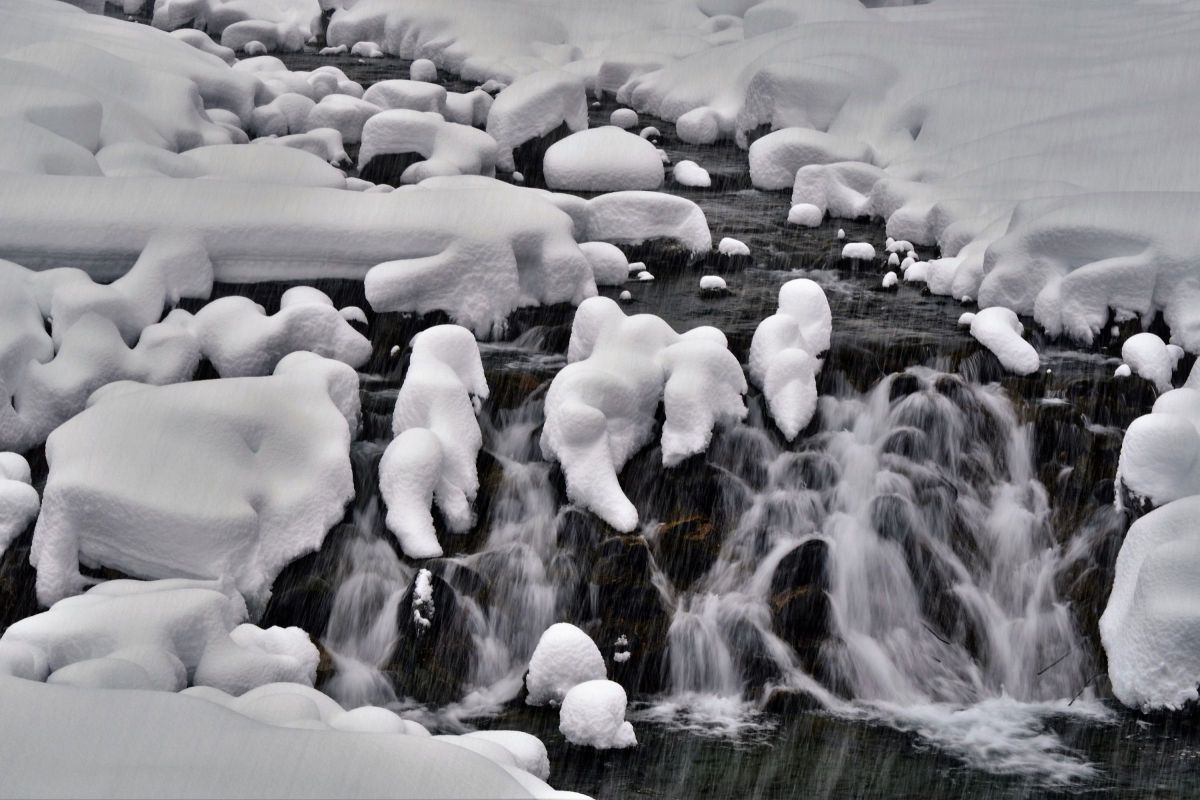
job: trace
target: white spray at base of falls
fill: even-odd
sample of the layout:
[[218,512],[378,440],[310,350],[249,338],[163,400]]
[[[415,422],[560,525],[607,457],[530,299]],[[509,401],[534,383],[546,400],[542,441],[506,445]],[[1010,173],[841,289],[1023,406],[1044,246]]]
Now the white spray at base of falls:
[[[1090,665],[1069,608],[1056,597],[1055,580],[1065,561],[1051,529],[1047,495],[1035,477],[1028,434],[1002,393],[925,369],[886,379],[868,393],[822,398],[816,432],[788,444],[768,427],[755,403],[748,421],[718,434],[707,458],[720,477],[720,497],[729,526],[712,568],[686,590],[677,590],[655,565],[653,581],[671,615],[665,694],[636,705],[630,718],[655,721],[707,735],[752,736],[773,724],[757,707],[772,689],[797,690],[839,717],[882,722],[908,732],[978,768],[1056,784],[1086,778],[1093,770],[1047,729],[1047,719],[1064,713],[1093,720],[1107,715],[1086,687]],[[542,404],[537,392],[517,408],[483,415],[485,447],[503,470],[488,488],[486,543],[472,555],[449,559],[442,577],[455,587],[459,568],[482,579],[489,593],[482,609],[465,591],[457,593],[473,638],[474,658],[463,699],[436,713],[437,724],[454,729],[473,717],[499,712],[516,694],[538,636],[552,623],[569,618],[563,599],[589,579],[559,546],[560,499],[536,445]],[[331,689],[340,701],[384,702],[414,711],[380,685],[397,605],[414,569],[372,548],[388,546],[362,531],[362,567],[352,567],[338,590],[326,642],[339,667]],[[797,547],[818,543],[827,550],[828,634],[818,647],[799,653],[775,630],[772,581],[779,566]],[[583,625],[596,614],[594,586],[578,620]],[[375,610],[359,619],[338,611],[343,606]],[[656,521],[646,520],[642,530],[653,541]]]

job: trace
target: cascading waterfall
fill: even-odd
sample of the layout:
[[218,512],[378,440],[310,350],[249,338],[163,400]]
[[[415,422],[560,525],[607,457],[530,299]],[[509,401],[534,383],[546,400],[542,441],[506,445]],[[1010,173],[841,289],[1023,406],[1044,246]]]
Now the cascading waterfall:
[[[653,579],[672,615],[668,636],[668,691],[641,715],[716,733],[739,733],[755,723],[755,700],[777,689],[802,692],[834,713],[881,718],[974,761],[973,741],[990,756],[984,768],[1013,768],[1067,780],[1089,772],[1042,729],[1046,713],[1059,713],[1086,683],[1088,660],[1068,607],[1056,598],[1054,583],[1064,561],[1050,529],[1048,497],[1035,475],[1027,432],[1001,392],[929,370],[916,368],[883,381],[870,392],[822,398],[817,432],[788,446],[765,420],[756,401],[746,422],[717,434],[707,460],[720,476],[720,502],[733,522],[710,570],[683,592],[656,570]],[[557,536],[562,507],[537,443],[543,403],[537,392],[516,408],[483,414],[485,447],[502,469],[485,491],[489,499],[485,545],[478,553],[449,559],[441,577],[455,587],[459,568],[482,578],[489,590],[486,607],[459,591],[475,651],[466,696],[441,715],[451,722],[496,711],[519,692],[522,673],[543,629],[568,616],[563,603],[587,579],[572,558],[558,549]],[[337,590],[326,642],[339,668],[330,691],[344,703],[395,701],[379,669],[395,644],[396,605],[414,574],[384,541],[377,508],[369,502],[358,510],[358,535],[347,546],[346,574]],[[814,598],[803,642],[779,630],[779,607],[792,592]],[[799,569],[808,585],[780,587],[781,574]],[[1080,707],[1097,714],[1085,689]],[[642,532],[653,540],[656,525],[648,519]]]

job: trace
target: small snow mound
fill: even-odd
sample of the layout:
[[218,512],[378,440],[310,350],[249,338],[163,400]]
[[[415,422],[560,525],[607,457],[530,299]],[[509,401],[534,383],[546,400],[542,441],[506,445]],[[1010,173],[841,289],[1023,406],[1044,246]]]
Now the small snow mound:
[[627,108],[620,108],[613,111],[610,117],[610,124],[624,130],[628,130],[638,126],[639,120],[637,113],[631,109]]
[[1038,371],[1040,364],[1040,358],[1031,344],[1022,338],[1024,329],[1016,313],[1009,309],[997,306],[983,309],[975,314],[970,326],[971,335],[994,354],[1006,370],[1021,375],[1028,375]]
[[674,165],[672,171],[672,176],[676,183],[684,186],[696,188],[707,188],[711,186],[711,178],[708,172],[696,162],[689,160],[683,160]]
[[640,281],[651,281],[655,280],[655,276],[648,271],[643,270],[638,272],[636,277]]
[[882,288],[889,289],[896,287],[898,283],[898,278],[897,273],[893,271],[889,271],[884,277],[881,284]]
[[720,118],[714,110],[708,107],[699,107],[685,113],[676,120],[676,133],[684,143],[705,145],[715,143],[722,135]]
[[306,632],[297,627],[263,629],[251,624],[242,624],[230,631],[228,635],[210,642],[205,649],[195,670],[194,685],[214,687],[234,696],[241,695],[257,687],[278,682],[297,683],[313,686],[320,655]]
[[827,298],[819,285],[808,279],[795,279],[784,284],[779,293],[778,312],[762,321],[756,329],[751,344],[749,358],[750,377],[764,392],[769,410],[777,426],[789,441],[808,425],[816,411],[817,393],[815,377],[822,365],[817,357],[829,348],[832,329],[832,320]]
[[815,228],[820,226],[824,217],[824,212],[818,207],[812,204],[806,203],[800,203],[791,207],[788,214],[787,223],[792,224]]
[[899,256],[895,252],[891,252],[888,257],[887,262],[888,266],[895,267],[899,266],[900,262]]
[[785,128],[765,135],[751,144],[748,153],[750,178],[757,189],[778,190],[792,188],[800,168],[809,165],[848,161],[870,163],[875,159],[873,150],[864,144],[808,128]]
[[730,237],[723,237],[718,244],[718,252],[722,255],[729,257],[745,257],[750,256],[751,251],[747,245],[741,241]]
[[551,189],[602,192],[657,189],[663,182],[663,165],[655,147],[644,139],[614,126],[604,126],[575,133],[555,143],[546,151],[543,166],[547,186]]
[[639,135],[645,139],[656,139],[661,138],[661,133],[658,128],[651,126],[647,126],[640,131]]
[[438,73],[437,68],[433,61],[424,58],[420,58],[413,61],[410,67],[410,79],[416,81],[427,82],[432,83],[437,81],[438,77]]
[[602,654],[590,637],[577,627],[568,623],[555,623],[542,634],[531,658],[526,683],[528,694],[526,701],[528,705],[537,706],[549,704],[558,706],[572,687],[583,682],[606,678],[607,674]]
[[354,44],[350,50],[351,55],[371,59],[382,58],[384,53],[377,43],[368,41],[361,41]]
[[624,253],[614,245],[606,242],[586,242],[579,245],[580,250],[584,253],[592,267],[593,275],[597,286],[611,286],[623,284],[628,278],[630,265]]
[[727,285],[725,280],[719,276],[711,275],[701,276],[699,284],[701,292],[714,293],[722,293],[727,292]]
[[852,242],[844,245],[841,254],[841,258],[859,261],[868,261],[873,260],[876,256],[875,248],[869,243],[863,242]]
[[584,682],[573,687],[567,694],[560,709],[560,731],[570,743],[581,746],[588,746],[598,749],[611,749],[632,747],[638,744],[632,725],[625,720],[627,697],[624,688],[612,681],[602,679]]
[[251,57],[263,55],[267,53],[268,49],[264,43],[256,40],[249,40],[242,46],[242,51],[246,56]]
[[1178,357],[1169,351],[1168,347],[1158,335],[1143,332],[1132,336],[1123,343],[1121,351],[1122,361],[1135,373],[1153,383],[1159,392],[1169,391],[1172,384],[1172,377]]
[[435,611],[432,586],[432,574],[428,569],[422,568],[418,572],[414,582],[413,602],[412,607],[413,623],[420,628],[427,629],[432,625],[432,621]]
[[1114,370],[1114,377],[1121,378],[1128,378],[1133,374],[1129,365],[1123,363]]
[[1164,393],[1156,401],[1151,412],[1135,419],[1129,426],[1123,439],[1116,477],[1122,490],[1117,497],[1118,508],[1123,503],[1122,494],[1128,494],[1133,499],[1143,498],[1156,505],[1162,505],[1187,496],[1200,493],[1200,389],[1184,387]]
[[36,490],[31,484],[31,473],[28,463],[22,455],[10,452],[0,452],[0,555],[2,555],[10,543],[26,531],[29,526],[36,520],[40,507],[40,499]]
[[846,233],[844,229],[838,228],[836,235],[837,240],[844,240],[846,237]]
[[629,302],[633,300],[632,295],[630,291],[626,290],[620,293],[619,298],[620,302]]

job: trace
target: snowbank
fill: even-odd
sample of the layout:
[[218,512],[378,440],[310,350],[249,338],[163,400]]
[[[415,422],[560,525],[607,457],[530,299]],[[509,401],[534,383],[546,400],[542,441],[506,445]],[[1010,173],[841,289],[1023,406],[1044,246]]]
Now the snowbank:
[[[4,707],[6,724],[0,727],[0,763],[6,790],[16,796],[124,796],[240,798],[244,797],[507,798],[536,796],[519,778],[491,760],[429,737],[325,730],[315,703],[307,698],[320,729],[283,728],[250,717],[212,701],[212,697],[140,691],[82,691],[0,675],[0,703]],[[288,765],[287,769],[262,769],[265,762]],[[540,796],[553,797],[555,793],[543,790]],[[269,695],[253,698],[269,702]]]
[[249,42],[256,41],[262,43],[267,50],[299,51],[315,32],[314,25],[321,15],[321,7],[317,0],[178,0],[155,0],[152,25],[163,30],[173,30],[191,25],[219,38],[222,46],[236,50],[243,50]]
[[808,165],[848,161],[872,163],[875,155],[867,145],[808,128],[786,128],[759,138],[750,146],[748,152],[750,176],[754,187],[766,190],[781,190],[793,187],[798,169]]
[[619,285],[625,282],[628,277],[629,269],[629,263],[623,252],[614,245],[604,242],[583,242],[579,246],[591,265],[595,281],[598,286],[608,286]]
[[1132,336],[1122,344],[1121,353],[1122,360],[1135,373],[1153,383],[1160,393],[1171,390],[1173,373],[1178,360],[1178,355],[1171,352],[1168,347],[1157,335],[1150,333],[1140,333]]
[[624,719],[627,701],[626,692],[620,684],[607,680],[593,680],[575,685],[567,694],[560,709],[560,731],[571,744],[602,749],[625,748],[637,745],[636,737],[631,724]]
[[409,369],[399,392],[393,414],[393,438],[380,461],[380,488],[387,506],[387,527],[395,534],[406,555],[416,559],[439,557],[443,551],[437,539],[431,507],[435,502],[449,531],[463,533],[475,522],[472,507],[479,485],[476,463],[483,439],[476,416],[488,391],[478,347],[469,330],[452,324],[428,328],[413,338]]
[[[1156,505],[1164,505],[1175,500],[1200,493],[1200,389],[1185,387],[1164,393],[1157,399],[1151,412],[1135,419],[1128,428],[1123,439],[1116,480],[1133,499],[1145,499]],[[1121,492],[1116,503],[1121,504]]]
[[37,492],[31,484],[30,468],[27,461],[20,454],[9,452],[0,452],[0,556],[16,537],[20,536],[36,520],[40,507],[40,499]]
[[607,674],[603,656],[591,638],[579,628],[569,623],[556,623],[543,632],[531,658],[525,682],[528,692],[526,704],[536,706],[561,704],[565,696],[575,685],[588,681],[605,679]]
[[464,174],[494,176],[497,156],[497,143],[486,133],[470,126],[447,122],[439,113],[408,110],[389,110],[375,115],[366,122],[362,132],[362,143],[359,153],[359,171],[363,171],[375,157],[383,155],[415,153],[427,159],[406,167],[399,179],[404,184],[418,183],[428,177]]
[[263,629],[251,624],[241,624],[224,636],[208,643],[195,669],[193,685],[213,687],[232,695],[240,695],[260,686],[281,682],[313,685],[319,660],[319,653],[306,632],[297,627]]
[[367,88],[362,99],[384,110],[396,110],[403,109],[441,113],[446,111],[447,92],[443,86],[414,80],[390,79],[380,81]]
[[1128,531],[1118,555],[1112,593],[1100,622],[1101,637],[1108,659],[1108,670],[1114,693],[1123,704],[1140,710],[1163,709],[1175,710],[1200,698],[1197,688],[1200,681],[1200,598],[1196,596],[1196,575],[1200,568],[1200,543],[1195,522],[1200,512],[1200,495],[1173,501],[1138,519]]
[[1034,347],[1023,339],[1024,328],[1016,314],[1007,308],[1000,307],[984,308],[975,314],[970,324],[970,334],[994,354],[1006,370],[1021,375],[1027,375],[1036,372],[1040,366],[1040,359]]
[[353,494],[348,452],[352,431],[357,428],[357,375],[347,365],[298,352],[280,361],[273,376],[212,380],[161,387],[111,386],[87,410],[60,426],[47,440],[46,455],[50,468],[30,560],[37,568],[37,595],[44,605],[78,592],[86,585],[78,564],[112,567],[135,577],[231,576],[256,611],[264,607],[274,577],[290,560],[317,549]]
[[829,349],[832,332],[831,312],[825,294],[819,285],[808,279],[795,279],[784,284],[780,289],[777,312],[759,323],[751,342],[748,367],[751,380],[762,389],[771,415],[780,430],[789,441],[808,425],[816,411],[817,401],[816,374],[822,366],[819,356]]
[[656,239],[672,239],[693,253],[704,253],[712,250],[712,239],[704,213],[694,202],[681,197],[661,192],[639,191],[626,191],[604,194],[587,201],[580,214],[587,239],[605,241],[618,244],[636,244]]
[[543,166],[547,186],[552,189],[597,192],[628,190],[656,190],[663,182],[663,164],[654,145],[641,137],[615,126],[605,126],[575,133],[555,143],[546,151]]
[[725,336],[713,328],[699,328],[680,335],[660,318],[649,314],[627,317],[614,300],[597,296],[581,304],[573,321],[567,366],[554,377],[546,398],[546,418],[540,443],[545,457],[562,463],[569,498],[591,510],[615,528],[626,533],[636,528],[638,513],[619,486],[617,475],[628,459],[651,439],[660,401],[666,416],[661,435],[663,465],[670,467],[707,448],[715,425],[744,417],[746,410],[742,397],[747,387],[739,364],[726,348]]

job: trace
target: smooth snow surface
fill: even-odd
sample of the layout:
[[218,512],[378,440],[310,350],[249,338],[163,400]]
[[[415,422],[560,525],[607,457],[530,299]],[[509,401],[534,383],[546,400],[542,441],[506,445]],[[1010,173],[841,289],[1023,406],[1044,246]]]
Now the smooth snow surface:
[[711,275],[701,276],[699,283],[699,287],[702,292],[723,292],[727,290],[727,285],[725,280],[719,276]]
[[780,289],[777,312],[760,323],[756,329],[751,343],[748,368],[751,380],[763,390],[772,419],[790,442],[808,425],[816,411],[817,399],[816,375],[822,364],[819,358],[829,347],[832,331],[832,318],[827,299],[821,287],[810,279],[795,279],[784,284]]
[[[1164,393],[1158,398],[1151,412],[1135,419],[1124,434],[1116,479],[1134,499],[1142,498],[1160,506],[1191,495],[1200,494],[1200,388],[1184,387]],[[1122,499],[1118,493],[1118,505]]]
[[600,651],[590,637],[577,627],[568,623],[556,623],[548,628],[541,636],[531,658],[526,681],[528,692],[526,704],[537,706],[549,704],[559,705],[570,690],[576,685],[587,681],[602,680],[607,677],[606,667]]
[[410,365],[398,395],[393,415],[393,440],[384,452],[379,466],[381,491],[388,508],[387,527],[395,534],[407,556],[419,559],[441,556],[443,552],[437,538],[430,507],[435,503],[451,532],[465,532],[474,522],[472,504],[480,486],[475,463],[483,440],[475,414],[489,394],[476,341],[469,330],[452,324],[427,328],[412,339]]
[[357,374],[346,364],[296,352],[280,361],[273,376],[211,380],[160,387],[114,384],[94,398],[89,408],[57,429],[47,441],[46,454],[50,469],[30,559],[37,568],[38,601],[47,605],[83,589],[88,581],[79,573],[79,564],[113,567],[129,575],[148,578],[230,576],[253,607],[261,611],[275,576],[288,562],[319,547],[327,531],[342,517],[344,505],[353,495],[348,449],[358,419]]
[[383,155],[416,153],[425,159],[409,166],[399,178],[402,184],[418,183],[428,177],[452,175],[475,175],[494,176],[497,156],[497,143],[486,133],[470,126],[448,122],[437,112],[399,109],[383,111],[371,117],[363,126],[359,162],[360,171],[369,165],[373,158]]
[[616,476],[627,460],[651,439],[660,402],[666,413],[661,438],[663,464],[668,468],[707,448],[716,425],[743,418],[747,411],[742,399],[747,387],[740,365],[728,350],[724,334],[713,328],[701,327],[680,335],[659,317],[646,314],[627,317],[615,301],[598,296],[581,303],[573,321],[567,366],[554,377],[546,398],[546,418],[540,442],[544,456],[562,463],[569,499],[586,507],[622,533],[637,527],[637,511],[621,489]]
[[870,243],[864,242],[852,242],[844,245],[841,252],[841,258],[859,261],[870,261],[874,259],[876,255],[875,249]]
[[1114,693],[1123,704],[1140,710],[1177,709],[1200,698],[1200,604],[1195,577],[1200,567],[1200,539],[1195,522],[1200,516],[1200,494],[1171,502],[1138,519],[1129,529],[1118,556],[1112,593],[1100,622],[1100,632],[1108,660],[1108,671]]
[[750,256],[750,249],[744,242],[730,237],[725,237],[720,240],[717,248],[719,253],[726,256]]
[[36,520],[40,507],[40,499],[36,490],[31,484],[30,468],[24,457],[17,453],[7,452],[0,452],[0,556],[14,539],[21,535]]
[[672,167],[672,176],[675,182],[687,187],[700,188],[707,188],[711,186],[711,178],[708,172],[696,162],[689,160],[682,160]]
[[547,186],[552,189],[596,192],[630,190],[650,190],[658,188],[663,182],[663,165],[654,145],[641,137],[615,126],[605,126],[575,133],[554,144],[546,151],[543,166]]
[[629,263],[623,252],[614,245],[606,242],[586,242],[579,245],[592,267],[593,275],[597,286],[608,286],[619,285],[625,282],[629,273]]
[[1036,372],[1040,366],[1040,359],[1034,347],[1023,339],[1024,328],[1016,314],[1007,308],[994,307],[983,309],[975,314],[970,324],[970,334],[994,354],[1005,369],[1019,375],[1027,375]]
[[486,130],[498,143],[498,166],[508,172],[514,169],[513,150],[525,142],[545,135],[562,126],[573,132],[587,130],[587,105],[584,85],[579,79],[568,73],[556,70],[547,70],[522,77],[508,86],[496,96],[487,116]]
[[1122,344],[1121,353],[1122,361],[1136,374],[1152,382],[1161,393],[1171,389],[1173,373],[1179,357],[1168,350],[1168,346],[1157,335],[1150,333],[1140,333],[1132,336]]
[[815,205],[807,203],[799,203],[792,206],[789,212],[787,220],[790,224],[800,225],[806,227],[819,227],[824,218],[824,211]]
[[626,692],[619,683],[601,679],[578,684],[568,691],[560,709],[560,731],[572,744],[602,749],[627,748],[638,744],[632,725],[624,719],[627,701]]
[[410,78],[415,81],[432,82],[437,80],[438,75],[436,66],[432,60],[422,58],[414,60],[410,66]]

